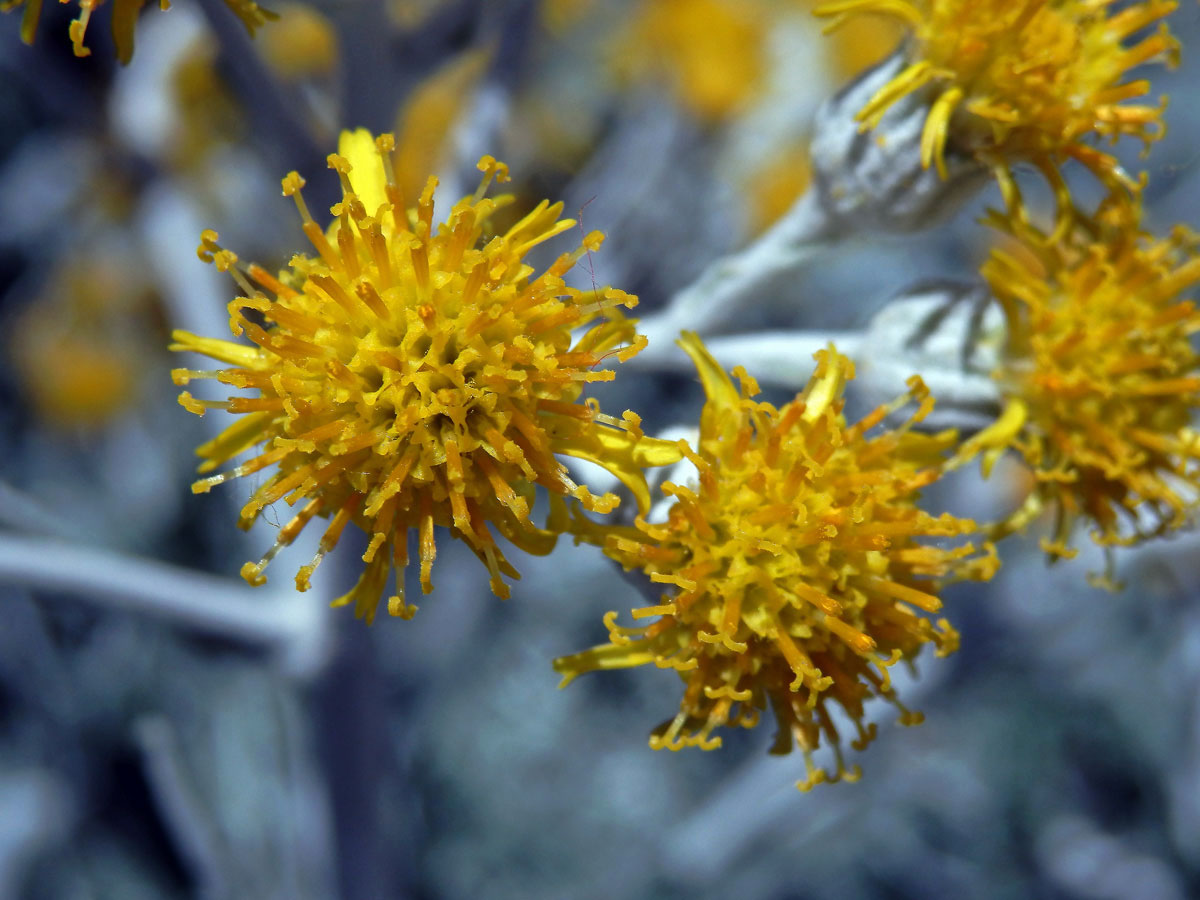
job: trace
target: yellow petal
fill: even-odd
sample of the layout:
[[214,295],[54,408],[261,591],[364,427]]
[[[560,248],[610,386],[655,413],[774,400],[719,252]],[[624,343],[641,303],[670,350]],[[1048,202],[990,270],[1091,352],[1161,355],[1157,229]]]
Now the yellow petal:
[[846,357],[838,353],[832,343],[827,350],[818,351],[814,356],[818,363],[817,369],[805,390],[804,399],[806,406],[803,419],[809,422],[814,422],[823,415],[836,400],[842,396],[846,381],[854,377],[853,363]]
[[396,125],[395,170],[404,196],[414,198],[419,195],[428,175],[441,169],[451,131],[474,94],[475,87],[491,59],[492,51],[486,47],[463,53],[416,86],[406,100]]
[[368,129],[360,128],[353,131],[343,130],[339,138],[338,151],[351,165],[349,176],[351,186],[369,214],[375,215],[387,199],[385,190],[386,180],[382,161],[375,143],[375,138]]
[[683,332],[677,343],[692,360],[695,365],[709,403],[720,410],[733,410],[739,408],[740,394],[727,373],[707,350],[699,336],[693,332]]
[[356,617],[364,618],[369,625],[373,623],[386,581],[391,569],[389,558],[390,553],[377,553],[372,561],[368,563],[355,585],[350,591],[332,601],[331,607],[340,607],[353,603]]
[[553,662],[553,668],[564,677],[559,686],[564,687],[581,674],[593,671],[636,667],[654,662],[656,658],[655,651],[631,645],[603,644],[573,655],[556,658]]
[[127,65],[131,59],[134,49],[134,32],[138,14],[145,0],[115,0],[112,10],[111,31],[117,51],[118,58],[123,65]]
[[270,436],[268,425],[275,417],[275,412],[261,411],[242,416],[213,439],[200,445],[195,452],[206,460],[199,468],[200,473],[211,471],[222,463]]
[[596,428],[582,432],[557,436],[552,445],[554,452],[595,463],[617,477],[633,494],[641,512],[647,512],[651,504],[649,489],[642,468],[674,464],[682,458],[682,451],[675,442],[636,436],[624,431],[610,428]]
[[956,466],[966,462],[982,451],[984,456],[981,466],[984,477],[988,476],[994,463],[1013,442],[1019,434],[1028,417],[1028,410],[1024,402],[1012,398],[995,422],[975,435],[964,443],[951,465]]
[[168,348],[173,351],[196,352],[226,363],[250,369],[261,369],[262,362],[259,347],[235,343],[221,339],[202,337],[183,330],[174,330],[172,334],[173,342]]
[[[42,6],[42,0],[27,0],[23,13],[20,31],[22,41],[27,44],[32,44],[35,37]],[[9,8],[6,4],[5,9]]]

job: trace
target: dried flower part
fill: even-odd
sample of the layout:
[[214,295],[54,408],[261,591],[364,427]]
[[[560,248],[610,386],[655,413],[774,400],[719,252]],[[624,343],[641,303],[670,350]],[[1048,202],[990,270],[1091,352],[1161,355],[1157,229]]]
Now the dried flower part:
[[[137,18],[147,0],[112,0],[111,23],[110,27],[119,60],[123,64],[129,64],[134,50],[134,35]],[[76,0],[79,8],[79,16],[69,24],[69,34],[76,57],[88,57],[92,51],[85,45],[86,32],[94,11],[104,4],[105,0]],[[28,45],[34,42],[44,0],[0,0],[0,12],[22,7],[21,39]],[[225,0],[226,5],[238,16],[252,37],[257,28],[277,17],[274,13],[261,7],[253,0]],[[159,0],[160,9],[167,10],[171,0]]]
[[[853,363],[832,349],[817,353],[818,366],[805,391],[780,409],[753,399],[758,385],[739,367],[740,391],[692,333],[680,342],[696,364],[707,395],[697,449],[686,452],[700,474],[697,486],[664,484],[663,491],[675,499],[663,524],[638,520],[635,528],[599,528],[592,538],[605,537],[605,552],[626,568],[643,570],[653,582],[670,586],[658,605],[632,611],[635,619],[658,618],[646,627],[618,627],[615,612],[605,617],[610,642],[554,662],[566,683],[584,672],[649,664],[677,669],[686,686],[679,713],[654,731],[652,748],[719,747],[719,727],[753,727],[768,702],[780,728],[773,752],[788,753],[795,741],[804,753],[808,775],[798,786],[805,790],[822,781],[856,778],[859,770],[847,768],[831,710],[838,706],[855,724],[854,749],[862,749],[875,735],[875,725],[864,723],[864,701],[880,696],[897,707],[905,724],[921,720],[897,699],[887,669],[901,659],[912,660],[929,643],[943,656],[957,648],[958,636],[946,620],[928,618],[940,610],[935,578],[990,578],[998,563],[989,544],[982,553],[961,541],[954,547],[921,544],[921,537],[955,538],[973,533],[975,523],[948,515],[934,517],[916,507],[919,490],[938,478],[945,453],[957,440],[954,431],[929,436],[911,430],[933,407],[922,383],[913,377],[908,394],[850,426],[842,414],[844,382],[853,377]],[[837,768],[832,775],[812,762],[812,754],[823,741],[833,748]],[[917,405],[907,421],[894,430],[876,430],[888,414],[910,403]]]
[[965,444],[963,455],[982,454],[985,471],[1009,447],[1020,454],[1036,476],[1032,494],[1015,521],[1026,521],[1046,504],[1057,509],[1054,537],[1042,543],[1049,554],[1069,557],[1072,528],[1081,519],[1091,526],[1093,540],[1106,547],[1132,544],[1183,525],[1186,511],[1200,499],[1200,439],[1190,426],[1193,410],[1200,405],[1200,361],[1190,336],[1200,328],[1200,312],[1193,301],[1180,298],[1200,281],[1197,236],[1181,228],[1162,241],[1140,234],[1135,223],[1122,228],[1077,229],[1054,242],[1042,234],[1017,231],[1022,238],[1014,251],[995,250],[982,270],[1004,312],[1008,334],[1006,355],[996,375],[1008,405],[995,423]]
[[[479,162],[484,175],[476,192],[454,204],[443,224],[435,226],[433,177],[411,210],[399,190],[392,167],[393,137],[343,132],[340,151],[328,158],[342,182],[343,199],[332,208],[337,220],[325,231],[312,219],[299,191],[304,181],[294,172],[283,180],[284,193],[295,199],[317,257],[298,254],[277,278],[256,265],[243,268],[212,231],[204,234],[199,256],[234,274],[244,293],[230,304],[231,330],[251,345],[176,332],[173,349],[200,352],[232,366],[209,372],[175,370],[176,383],[207,377],[257,394],[215,402],[181,395],[180,403],[197,414],[214,407],[240,414],[239,421],[199,450],[206,472],[253,447],[256,455],[227,472],[196,482],[194,491],[275,467],[241,511],[243,528],[276,501],[305,502],[263,558],[242,571],[248,582],[263,583],[262,569],[316,515],[332,517],[313,562],[299,570],[297,588],[306,590],[313,571],[352,520],[370,536],[363,577],[336,605],[354,603],[357,613],[371,620],[393,566],[399,574],[389,613],[409,617],[402,584],[410,529],[418,533],[421,588],[430,592],[435,525],[449,527],[485,562],[496,595],[509,595],[501,576],[517,577],[489,531],[489,524],[523,551],[549,553],[566,518],[562,498],[575,497],[589,510],[606,513],[618,504],[615,495],[596,496],[572,481],[555,454],[581,457],[609,469],[627,485],[644,509],[650,500],[640,467],[677,461],[675,446],[643,438],[636,414],[617,420],[578,400],[585,383],[612,379],[613,372],[596,367],[609,357],[625,360],[644,344],[616,307],[635,305],[636,298],[612,287],[583,292],[567,286],[562,277],[582,255],[598,249],[603,236],[594,232],[538,276],[523,259],[532,247],[576,226],[559,218],[563,205],[543,202],[503,234],[489,235],[489,218],[513,198],[485,196],[492,180],[506,180],[506,167],[488,156]],[[536,484],[551,494],[551,521],[542,529],[530,519]]]
[[912,30],[905,68],[873,96],[858,114],[865,128],[875,127],[891,105],[911,94],[925,91],[932,99],[924,127],[921,151],[923,164],[944,174],[947,145],[978,157],[1006,175],[1011,162],[1023,160],[1040,167],[1065,200],[1066,189],[1054,168],[1067,159],[1078,160],[1109,186],[1137,187],[1111,155],[1095,148],[1088,139],[1133,136],[1149,144],[1163,134],[1162,106],[1125,103],[1150,92],[1148,80],[1124,80],[1132,68],[1159,59],[1174,64],[1179,47],[1162,22],[1155,32],[1134,41],[1130,38],[1176,9],[1177,0],[1144,0],[1112,11],[1114,0],[834,0],[818,7],[816,14],[831,17],[830,30],[864,12],[902,19]]

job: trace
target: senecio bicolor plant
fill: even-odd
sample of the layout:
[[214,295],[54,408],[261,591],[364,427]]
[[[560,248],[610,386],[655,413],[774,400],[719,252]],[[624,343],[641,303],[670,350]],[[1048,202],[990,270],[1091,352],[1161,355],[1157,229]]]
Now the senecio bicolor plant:
[[[222,400],[179,399],[190,412],[224,409],[239,418],[200,449],[202,477],[194,491],[266,471],[238,519],[245,528],[278,500],[298,508],[265,555],[242,569],[250,584],[264,583],[267,564],[315,518],[328,519],[314,558],[295,578],[300,591],[351,523],[368,535],[362,577],[335,605],[351,604],[370,622],[393,577],[388,613],[412,617],[403,589],[410,531],[417,537],[420,587],[430,592],[437,528],[466,543],[486,566],[493,592],[505,598],[516,572],[497,539],[534,554],[549,554],[563,535],[596,548],[642,581],[653,603],[632,610],[632,627],[607,614],[608,642],[553,661],[565,684],[583,673],[651,664],[676,671],[684,686],[678,712],[652,731],[652,748],[716,748],[723,728],[754,726],[768,709],[779,727],[774,752],[801,747],[808,772],[798,786],[858,778],[858,767],[845,762],[840,730],[848,719],[859,751],[877,735],[866,701],[882,697],[911,725],[922,718],[899,699],[888,670],[931,646],[939,657],[958,649],[958,634],[942,614],[941,588],[956,580],[989,580],[1000,564],[995,541],[1037,526],[1045,509],[1056,518],[1043,547],[1053,557],[1070,556],[1082,525],[1105,550],[1159,536],[1183,525],[1200,498],[1200,443],[1190,424],[1200,393],[1200,361],[1190,342],[1200,315],[1184,294],[1200,280],[1197,240],[1184,229],[1157,240],[1141,227],[1141,186],[1093,138],[1155,140],[1162,132],[1162,107],[1135,103],[1150,87],[1126,75],[1142,62],[1174,60],[1178,46],[1162,24],[1174,0],[1128,4],[1115,13],[1109,0],[1031,0],[977,3],[960,0],[837,0],[817,10],[836,24],[862,12],[895,16],[912,30],[898,53],[830,104],[823,122],[845,116],[874,142],[872,153],[828,155],[814,141],[818,197],[829,217],[915,228],[922,212],[946,205],[935,197],[907,198],[903,185],[928,193],[929,181],[905,173],[933,170],[951,190],[955,170],[992,173],[1006,206],[988,217],[1006,239],[982,267],[980,286],[998,317],[979,309],[961,358],[986,341],[1000,345],[988,385],[992,421],[964,432],[931,426],[934,399],[915,370],[899,398],[850,423],[842,407],[856,365],[832,345],[818,351],[808,384],[780,408],[758,399],[751,357],[729,375],[696,333],[679,336],[707,395],[694,441],[649,437],[636,411],[607,416],[582,391],[647,346],[623,312],[638,300],[616,288],[575,289],[563,277],[603,239],[594,232],[541,273],[526,262],[527,251],[576,227],[546,200],[506,229],[492,223],[512,197],[488,195],[508,170],[486,156],[478,189],[435,216],[432,177],[418,197],[404,196],[396,178],[392,136],[347,131],[329,162],[343,188],[328,224],[308,212],[297,172],[283,179],[313,249],[276,274],[243,262],[205,231],[198,254],[233,276],[241,293],[229,304],[232,341],[176,331],[173,349],[207,355],[226,367],[174,370],[177,384],[203,378],[252,392]],[[985,524],[921,509],[921,492],[951,469],[979,460],[985,476],[1005,453],[1029,469],[1027,496],[1002,520]],[[1031,164],[1052,186],[1058,204],[1048,225],[1039,225],[1015,184],[1013,166]],[[1059,168],[1073,160],[1092,173],[1108,193],[1093,211],[1079,209]],[[569,475],[563,456],[594,462],[618,478],[622,492],[596,495]],[[872,194],[871,177],[837,169],[873,165],[889,187]],[[660,483],[649,471],[666,465],[686,474]],[[539,485],[548,499],[544,521],[532,519]],[[823,746],[834,754],[830,770],[813,758]],[[981,333],[996,319],[1000,335]]]

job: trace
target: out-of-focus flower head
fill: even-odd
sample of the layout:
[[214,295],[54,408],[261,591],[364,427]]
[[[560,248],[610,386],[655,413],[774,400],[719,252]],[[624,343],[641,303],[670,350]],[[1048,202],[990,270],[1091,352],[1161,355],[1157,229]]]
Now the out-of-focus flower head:
[[[169,135],[161,154],[181,170],[201,171],[204,163],[222,148],[240,141],[248,124],[246,113],[219,65],[219,45],[213,32],[203,27],[170,63],[160,80],[170,88],[171,116],[163,132]],[[302,101],[293,110],[296,115],[305,117],[314,135],[328,134],[331,140],[339,129],[330,122],[336,118],[328,101],[330,77],[336,70],[339,57],[338,37],[332,23],[314,8],[297,2],[278,6],[278,18],[259,38],[253,47],[279,82],[303,85]]]
[[[119,60],[126,65],[133,56],[136,20],[147,0],[112,0],[110,28]],[[76,0],[80,15],[70,23],[69,32],[75,55],[81,57],[89,56],[91,52],[84,43],[88,26],[95,11],[104,4],[105,0]],[[0,0],[0,11],[7,11],[19,7],[23,8],[21,36],[24,43],[33,44],[44,0]],[[261,7],[253,0],[224,0],[225,4],[239,17],[252,37],[259,26],[276,17],[275,13]],[[165,10],[170,7],[170,0],[159,0],[160,9]]]
[[627,29],[618,37],[617,70],[627,78],[640,78],[648,75],[663,79],[686,109],[705,123],[720,122],[736,112],[761,89],[767,65],[765,55],[768,5],[756,0],[640,0]]
[[333,23],[315,8],[304,3],[285,3],[278,6],[277,22],[270,28],[265,30],[258,46],[260,53],[276,75],[286,83],[328,75],[335,69],[340,57],[338,37]]
[[169,132],[163,148],[163,157],[182,170],[195,169],[217,149],[227,145],[242,135],[246,125],[244,112],[218,68],[219,47],[212,34],[203,32],[195,36],[163,78],[171,94],[174,127]]
[[1060,203],[1068,199],[1056,167],[1068,159],[1077,159],[1109,187],[1121,184],[1132,190],[1138,184],[1121,170],[1114,156],[1096,148],[1090,138],[1136,137],[1149,144],[1163,134],[1162,107],[1125,102],[1148,94],[1148,80],[1126,80],[1129,71],[1155,59],[1175,63],[1179,47],[1162,22],[1155,32],[1131,42],[1131,37],[1166,16],[1177,6],[1176,0],[1144,0],[1112,10],[1115,0],[833,0],[818,7],[817,14],[832,17],[831,29],[862,13],[884,14],[904,21],[913,31],[907,50],[908,66],[877,92],[859,114],[864,127],[874,127],[892,104],[909,94],[927,89],[933,98],[925,124],[921,152],[924,166],[935,165],[944,176],[948,147],[989,164],[1004,178],[1012,162],[1027,161],[1039,167],[1059,192]]
[[42,294],[14,323],[7,342],[26,394],[36,412],[44,421],[58,427],[97,427],[134,404],[138,397],[138,386],[155,353],[149,309],[154,294],[142,274],[146,267],[127,249],[107,246],[101,250],[79,251],[55,274]]
[[[982,553],[961,540],[953,547],[920,543],[925,537],[956,538],[973,533],[974,523],[948,515],[935,517],[917,508],[918,491],[936,480],[956,433],[926,435],[910,430],[933,406],[921,382],[913,377],[908,394],[851,425],[842,416],[843,388],[854,366],[832,348],[817,354],[818,365],[805,391],[780,409],[754,399],[758,385],[739,367],[740,391],[693,334],[680,341],[697,366],[706,394],[697,450],[686,451],[699,473],[697,486],[664,484],[663,492],[675,499],[663,524],[638,519],[635,527],[605,527],[589,533],[615,561],[669,587],[658,605],[634,610],[634,619],[658,618],[642,628],[618,626],[615,611],[605,617],[610,642],[554,662],[566,683],[584,672],[649,664],[676,669],[686,685],[678,714],[654,730],[652,748],[717,747],[719,727],[753,727],[768,703],[780,728],[772,753],[788,753],[796,741],[804,754],[808,771],[801,790],[826,780],[858,777],[845,763],[832,709],[839,706],[857,730],[852,746],[860,750],[875,736],[876,726],[864,722],[866,700],[879,696],[899,707],[902,723],[921,720],[897,699],[887,669],[901,659],[911,660],[929,643],[943,656],[957,648],[958,636],[946,620],[927,617],[940,611],[937,578],[990,578],[997,564],[990,544]],[[911,402],[917,405],[907,422],[893,430],[877,429],[888,414]],[[822,742],[832,746],[837,766],[832,775],[815,764],[811,755]]]
[[442,4],[442,0],[389,0],[386,5],[386,10],[392,20],[401,28],[407,30],[413,30],[419,28]]
[[[637,298],[612,288],[582,291],[567,286],[562,278],[580,257],[599,248],[603,235],[593,233],[539,275],[524,259],[531,248],[576,226],[559,218],[563,205],[543,202],[501,235],[489,233],[489,218],[512,197],[486,197],[491,182],[507,179],[506,167],[488,156],[481,160],[482,179],[475,193],[454,203],[442,225],[435,224],[433,177],[411,210],[394,177],[391,134],[376,138],[363,130],[343,133],[339,149],[328,161],[341,180],[343,197],[331,210],[337,219],[325,231],[312,219],[300,193],[304,182],[296,172],[283,179],[284,193],[294,198],[317,256],[296,255],[277,278],[255,264],[242,268],[213,232],[205,232],[199,255],[234,275],[243,293],[230,304],[232,333],[250,339],[250,345],[176,332],[173,349],[199,352],[232,366],[214,371],[175,370],[177,384],[205,377],[257,394],[207,402],[182,394],[179,402],[197,414],[214,407],[239,414],[239,420],[199,450],[205,472],[254,447],[250,461],[194,484],[196,492],[275,466],[241,511],[243,528],[274,502],[304,503],[263,558],[243,568],[244,578],[259,585],[268,562],[316,516],[332,516],[315,558],[295,578],[300,591],[351,521],[371,535],[359,584],[334,604],[354,604],[358,614],[372,619],[393,566],[398,580],[388,611],[407,618],[415,608],[404,601],[403,580],[410,528],[419,534],[421,588],[430,592],[435,524],[451,528],[485,562],[496,595],[509,595],[501,576],[518,577],[492,536],[489,526],[528,553],[548,553],[567,519],[563,497],[574,497],[588,510],[608,513],[618,502],[611,493],[598,497],[573,482],[555,454],[581,457],[607,468],[625,483],[644,509],[650,501],[641,466],[678,460],[676,447],[644,438],[633,412],[617,420],[578,400],[586,383],[611,379],[613,371],[596,368],[607,358],[627,359],[645,344],[616,308],[634,306]],[[536,484],[551,494],[551,516],[545,529],[530,519]]]
[[760,233],[780,219],[809,188],[812,180],[812,166],[808,151],[808,139],[797,139],[784,143],[766,162],[748,177],[746,187],[750,229],[752,233]]
[[539,7],[539,17],[547,29],[553,34],[558,34],[586,16],[596,4],[596,0],[541,0]]
[[1057,242],[1024,227],[1014,230],[1020,242],[1013,251],[995,249],[982,271],[1004,312],[1008,336],[1006,354],[996,376],[1008,403],[995,423],[965,443],[964,456],[981,453],[985,472],[1009,447],[1019,453],[1035,476],[1027,504],[1011,522],[1023,523],[1047,505],[1057,511],[1053,537],[1042,544],[1053,557],[1071,556],[1071,530],[1080,521],[1090,526],[1093,540],[1107,548],[1135,543],[1183,525],[1186,513],[1200,497],[1200,438],[1191,427],[1192,412],[1200,405],[1200,361],[1190,337],[1200,329],[1200,310],[1182,296],[1200,281],[1198,237],[1181,227],[1165,239],[1152,239],[1129,222],[1080,226]]

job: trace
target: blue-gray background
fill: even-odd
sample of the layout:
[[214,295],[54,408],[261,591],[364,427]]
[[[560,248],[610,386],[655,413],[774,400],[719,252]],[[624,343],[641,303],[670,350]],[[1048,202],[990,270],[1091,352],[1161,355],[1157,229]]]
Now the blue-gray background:
[[[132,611],[115,598],[0,569],[0,898],[672,898],[1183,898],[1200,895],[1200,542],[1189,534],[1123,556],[1124,591],[1113,595],[1085,585],[1095,555],[1047,569],[1032,540],[1004,546],[1005,569],[990,586],[950,590],[947,613],[963,633],[962,651],[947,660],[923,659],[901,694],[928,716],[921,728],[899,729],[885,710],[860,783],[795,792],[801,759],[767,757],[771,726],[728,736],[721,751],[650,752],[646,733],[675,710],[681,688],[675,673],[654,669],[589,676],[560,692],[549,660],[603,640],[602,613],[639,604],[637,592],[594,552],[565,544],[547,559],[513,558],[524,577],[507,603],[491,597],[474,558],[443,537],[434,571],[435,589],[412,622],[382,620],[369,630],[345,609],[307,619],[322,649],[279,652],[179,616]],[[617,79],[611,57],[639,3],[545,4],[580,16],[562,25],[535,2],[324,3],[342,50],[334,67],[276,78],[220,2],[178,0],[171,11],[145,10],[132,67],[115,65],[103,6],[89,31],[90,59],[74,59],[65,34],[72,7],[47,2],[35,47],[18,43],[19,12],[0,16],[0,546],[42,548],[33,564],[52,574],[95,559],[97,582],[123,572],[122,559],[167,561],[184,586],[190,571],[228,578],[271,543],[270,521],[245,537],[232,526],[245,483],[192,497],[193,448],[220,427],[218,412],[198,420],[176,405],[165,345],[175,325],[221,336],[234,288],[194,258],[200,227],[215,227],[242,257],[280,267],[303,240],[277,179],[292,167],[307,175],[310,206],[319,210],[337,195],[324,161],[341,126],[393,129],[403,102],[443,66],[480,51],[483,75],[454,90],[456,124],[436,164],[448,192],[470,189],[472,156],[488,151],[512,163],[520,203],[558,197],[611,239],[593,261],[596,278],[638,294],[652,311],[720,255],[746,244],[757,226],[746,195],[755,173],[803,138],[814,105],[845,78],[799,4],[743,4],[764,16],[773,83],[735,113],[702,121],[653,70]],[[973,221],[995,195],[990,191],[952,222],[920,234],[858,239],[788,279],[739,326],[826,329],[860,328],[890,296],[927,277],[971,277],[994,239]],[[1179,70],[1151,69],[1155,95],[1168,92],[1170,133],[1145,163],[1127,146],[1125,159],[1150,171],[1149,225],[1200,224],[1200,7],[1187,0],[1171,21],[1185,48]],[[692,379],[638,372],[598,391],[608,411],[636,408],[652,430],[695,420],[702,398]],[[300,601],[317,611],[355,578],[357,537],[347,538]],[[967,476],[937,499],[959,508],[1004,501]],[[316,539],[271,567],[277,600]],[[118,386],[91,383],[78,347],[92,347]],[[189,95],[178,73],[183,58],[201,70]]]

